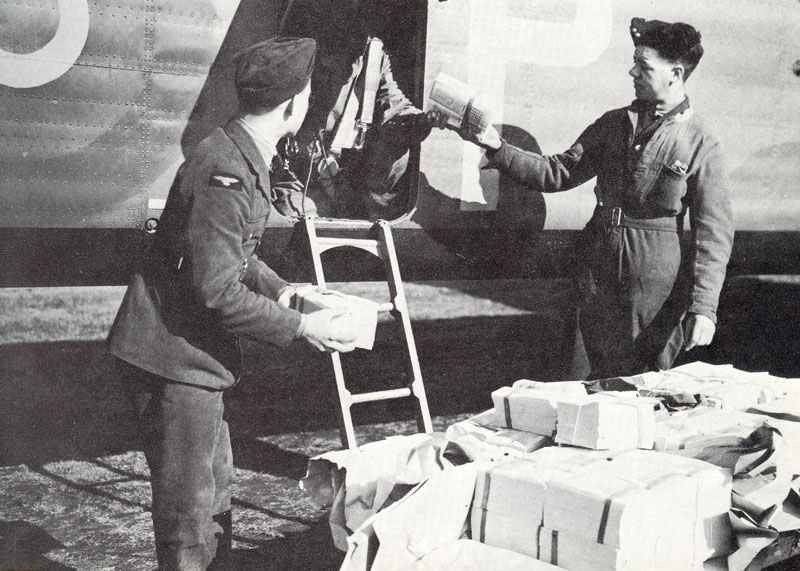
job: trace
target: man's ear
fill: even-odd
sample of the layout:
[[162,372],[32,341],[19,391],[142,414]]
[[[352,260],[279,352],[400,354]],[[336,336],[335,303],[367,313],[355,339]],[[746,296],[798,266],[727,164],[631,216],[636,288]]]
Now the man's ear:
[[685,78],[685,67],[681,64],[675,64],[671,70],[672,78],[672,82],[679,80],[684,82]]
[[292,116],[293,112],[294,102],[295,96],[291,96],[293,97],[289,100],[284,109],[283,116],[284,120],[287,120]]

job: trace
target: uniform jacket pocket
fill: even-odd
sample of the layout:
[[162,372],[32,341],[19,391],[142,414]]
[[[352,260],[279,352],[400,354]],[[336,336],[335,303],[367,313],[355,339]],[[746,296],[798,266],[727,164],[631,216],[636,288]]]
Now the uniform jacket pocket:
[[687,191],[687,168],[683,162],[676,160],[669,163],[663,163],[651,191],[646,198],[646,202],[656,207],[667,214],[678,215],[683,209],[683,200]]

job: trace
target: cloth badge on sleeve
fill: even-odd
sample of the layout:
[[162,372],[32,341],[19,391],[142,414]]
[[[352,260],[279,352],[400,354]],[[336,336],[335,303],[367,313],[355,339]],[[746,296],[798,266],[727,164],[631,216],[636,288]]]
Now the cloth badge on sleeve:
[[668,168],[677,174],[681,175],[685,175],[688,169],[688,165],[680,160],[675,160]]
[[233,190],[243,190],[243,185],[241,179],[232,175],[224,173],[213,173],[209,180],[209,186]]

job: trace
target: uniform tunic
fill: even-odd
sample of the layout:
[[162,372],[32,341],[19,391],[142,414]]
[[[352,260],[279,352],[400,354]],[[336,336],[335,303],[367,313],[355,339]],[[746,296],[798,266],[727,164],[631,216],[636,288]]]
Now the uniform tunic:
[[256,250],[262,238],[270,210],[270,178],[263,154],[241,120],[235,120],[203,140],[180,168],[169,195],[150,256],[141,271],[134,275],[108,337],[111,353],[121,360],[119,371],[135,406],[143,448],[150,468],[153,497],[153,521],[160,569],[204,570],[212,560],[219,561],[230,548],[231,532],[230,499],[233,464],[228,426],[223,417],[223,390],[237,382],[241,367],[239,336],[277,345],[286,345],[297,335],[301,315],[275,303],[280,290],[288,284],[257,257]]
[[[541,192],[556,192],[570,189],[596,177],[597,208],[578,241],[579,269],[577,280],[579,295],[578,327],[591,369],[589,376],[594,378],[630,374],[646,370],[670,368],[684,341],[681,322],[687,312],[704,315],[716,323],[716,310],[733,242],[732,214],[720,144],[686,101],[677,110],[637,133],[639,103],[607,112],[585,130],[569,149],[552,157],[526,152],[505,143],[490,158],[492,164],[511,176]],[[686,252],[681,249],[680,236],[687,211],[692,234]]]
[[239,121],[233,121],[202,141],[180,169],[167,200],[150,258],[141,272],[134,275],[112,328],[109,339],[111,352],[117,357],[151,373],[171,380],[214,389],[223,389],[234,385],[240,372],[241,360],[238,337],[243,336],[284,347],[295,338],[300,323],[300,313],[280,306],[276,302],[278,291],[288,284],[255,255],[270,213],[270,177],[264,158]]

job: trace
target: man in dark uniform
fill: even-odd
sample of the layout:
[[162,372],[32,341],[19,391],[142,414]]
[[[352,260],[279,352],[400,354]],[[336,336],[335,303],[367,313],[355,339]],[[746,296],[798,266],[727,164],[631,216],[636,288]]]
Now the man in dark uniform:
[[[690,25],[635,18],[630,29],[635,49],[633,66],[630,71],[637,99],[629,106],[607,112],[585,130],[565,153],[547,156],[522,151],[501,140],[493,127],[482,133],[462,133],[463,137],[486,147],[492,165],[541,193],[572,189],[596,176],[597,206],[581,237],[579,248],[580,259],[578,328],[591,370],[587,376],[594,378],[631,374],[647,370],[670,368],[681,349],[710,344],[715,332],[717,304],[733,242],[732,215],[720,144],[690,105],[684,86],[703,54],[700,34]],[[686,251],[681,251],[680,236],[687,210],[692,234]],[[584,376],[585,371],[574,371],[576,376]]]
[[111,353],[117,357],[136,406],[145,453],[151,472],[154,528],[159,568],[189,570],[223,567],[231,542],[230,490],[233,468],[228,425],[223,419],[223,391],[236,383],[241,370],[240,336],[283,347],[301,336],[321,350],[352,350],[357,331],[347,317],[327,310],[304,316],[287,307],[292,287],[260,260],[256,254],[271,208],[270,164],[277,139],[298,130],[307,110],[316,45],[313,39],[281,37],[256,44],[237,55],[235,81],[242,112],[224,127],[215,130],[193,150],[179,170],[171,189],[150,256],[142,270],[134,275],[108,337]]
[[[281,34],[312,37],[318,41],[319,50],[312,81],[313,96],[309,112],[295,142],[303,152],[310,144],[325,152],[310,165],[306,153],[300,153],[279,185],[287,204],[286,212],[292,216],[313,213],[322,216],[343,218],[392,219],[404,213],[408,205],[403,197],[401,180],[408,168],[409,149],[427,137],[438,118],[435,114],[421,112],[403,93],[393,76],[390,56],[379,36],[392,18],[402,17],[403,9],[385,0],[293,0],[288,6],[281,25]],[[302,203],[303,182],[309,181],[307,199]]]

